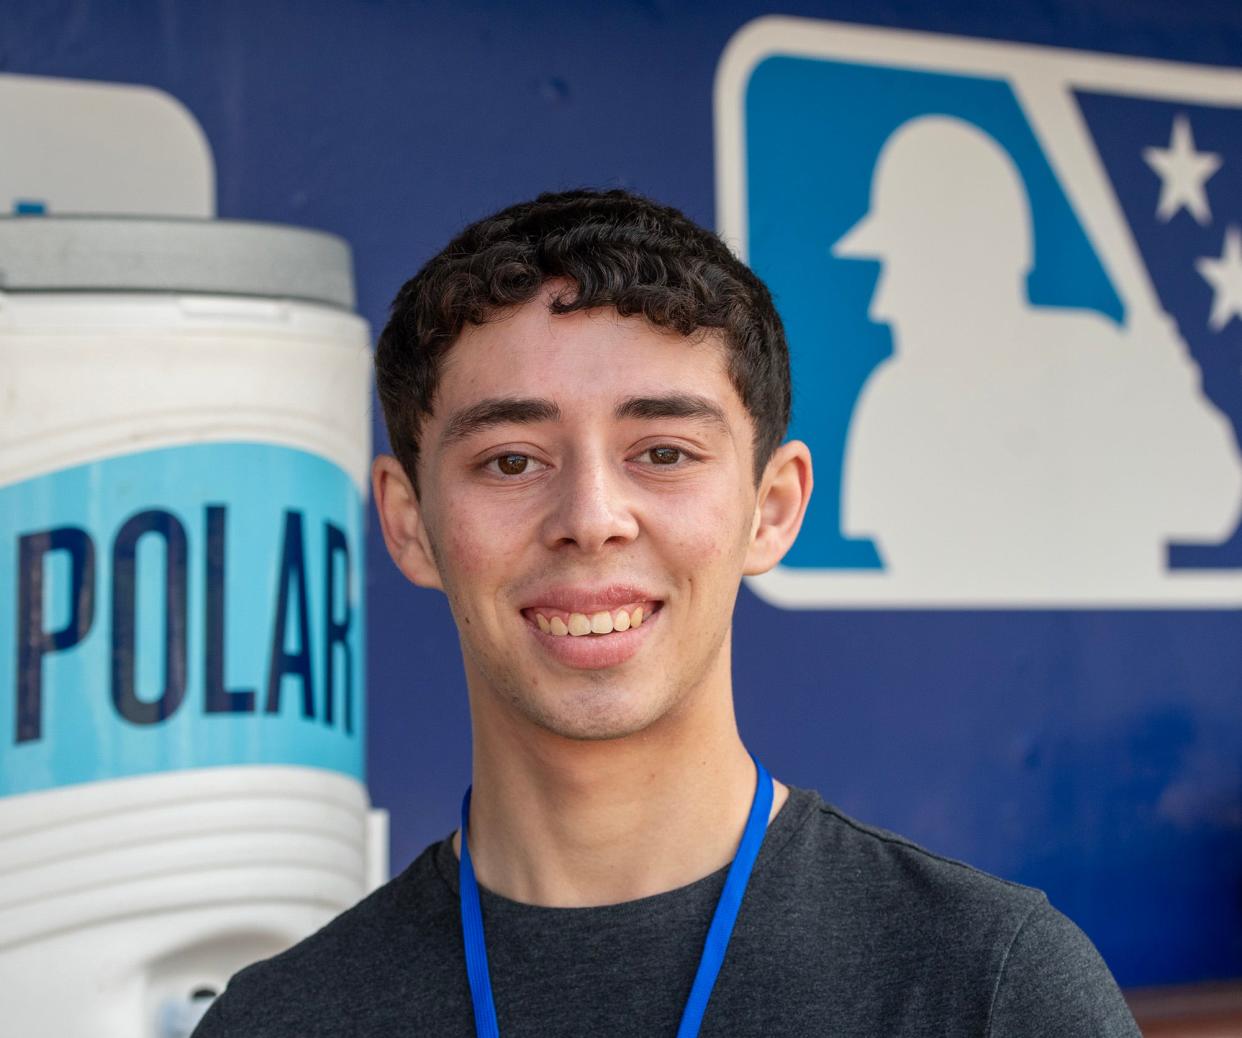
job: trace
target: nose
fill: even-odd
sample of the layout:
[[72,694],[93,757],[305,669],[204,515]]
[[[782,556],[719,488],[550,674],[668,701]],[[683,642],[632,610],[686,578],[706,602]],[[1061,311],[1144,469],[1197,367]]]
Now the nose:
[[595,553],[610,545],[622,545],[635,540],[639,527],[631,491],[622,466],[602,455],[591,457],[578,457],[567,462],[554,482],[552,490],[553,500],[545,521],[544,540],[549,547],[556,548],[572,545],[584,553]]

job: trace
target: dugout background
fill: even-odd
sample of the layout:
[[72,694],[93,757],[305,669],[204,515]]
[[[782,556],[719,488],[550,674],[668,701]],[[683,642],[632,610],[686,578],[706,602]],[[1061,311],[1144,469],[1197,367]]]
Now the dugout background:
[[[675,205],[709,227],[716,223],[712,84],[725,44],[747,21],[775,13],[1222,66],[1242,66],[1242,10],[1236,3],[1087,0],[820,2],[621,3],[278,2],[136,2],[9,0],[0,11],[0,71],[152,85],[182,101],[202,127],[215,156],[218,215],[319,227],[344,236],[354,248],[360,312],[378,330],[395,289],[466,221],[539,191],[583,185],[628,187]],[[777,776],[811,787],[853,814],[1000,875],[1040,887],[1092,937],[1124,986],[1242,976],[1242,623],[1237,609],[784,610],[743,589],[737,611],[736,688],[743,735]],[[468,773],[468,718],[453,625],[440,596],[408,587],[390,563],[371,518],[367,563],[368,781],[375,804],[391,811],[393,871],[451,829]],[[796,406],[807,407],[814,388],[799,384]]]

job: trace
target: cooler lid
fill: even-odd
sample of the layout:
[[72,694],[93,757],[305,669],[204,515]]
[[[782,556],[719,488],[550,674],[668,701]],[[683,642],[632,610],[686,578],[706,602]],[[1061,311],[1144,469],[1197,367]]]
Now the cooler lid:
[[210,219],[94,216],[24,215],[0,217],[0,291],[102,291],[201,293],[300,299],[353,310],[355,299],[351,251],[346,241],[329,233],[280,224]]

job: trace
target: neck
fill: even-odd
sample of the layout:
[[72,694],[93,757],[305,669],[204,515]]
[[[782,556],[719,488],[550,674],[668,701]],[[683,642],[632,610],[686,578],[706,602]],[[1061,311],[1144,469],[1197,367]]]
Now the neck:
[[[727,865],[736,851],[755,792],[756,768],[739,738],[730,706],[726,716],[685,731],[684,724],[610,740],[573,740],[536,730],[515,741],[513,730],[496,731],[475,713],[473,787],[469,832],[472,859],[480,885],[515,901],[557,907],[582,907],[619,903],[657,894],[691,883]],[[777,782],[772,817],[789,791]],[[454,850],[460,853],[459,834],[454,836]]]

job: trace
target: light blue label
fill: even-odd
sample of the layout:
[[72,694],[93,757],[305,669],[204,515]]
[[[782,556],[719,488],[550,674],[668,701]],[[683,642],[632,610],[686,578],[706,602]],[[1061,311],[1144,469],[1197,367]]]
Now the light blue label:
[[0,795],[184,768],[263,763],[321,767],[364,777],[363,501],[350,478],[338,466],[304,451],[261,444],[210,444],[165,449],[111,458],[0,488]]

